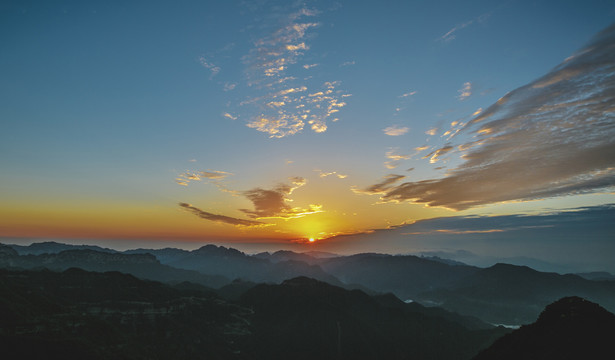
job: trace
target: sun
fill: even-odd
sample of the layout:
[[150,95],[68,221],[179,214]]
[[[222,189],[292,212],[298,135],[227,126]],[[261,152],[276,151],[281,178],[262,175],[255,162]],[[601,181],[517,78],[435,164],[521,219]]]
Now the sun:
[[315,238],[311,237],[308,239],[310,243],[311,243],[315,242]]

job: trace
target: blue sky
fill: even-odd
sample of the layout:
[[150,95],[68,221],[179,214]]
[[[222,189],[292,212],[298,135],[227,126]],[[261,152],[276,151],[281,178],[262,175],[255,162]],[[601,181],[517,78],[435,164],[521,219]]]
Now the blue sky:
[[14,238],[147,239],[203,242],[270,241],[280,244],[388,228],[423,219],[451,216],[524,214],[613,203],[613,55],[613,31],[595,37],[614,22],[615,6],[610,1],[389,1],[256,1],[114,2],[104,1],[9,1],[0,6],[1,131],[0,136],[0,236]]

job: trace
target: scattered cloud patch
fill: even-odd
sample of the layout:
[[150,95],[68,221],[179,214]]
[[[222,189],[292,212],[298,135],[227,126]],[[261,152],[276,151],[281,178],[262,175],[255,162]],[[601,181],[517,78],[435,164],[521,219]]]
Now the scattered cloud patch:
[[347,175],[343,174],[341,174],[335,171],[330,172],[326,172],[316,169],[318,170],[313,170],[319,173],[319,177],[322,178],[324,178],[330,176],[334,176],[340,179],[344,179],[347,178]]
[[252,218],[256,219],[271,218],[289,219],[293,218],[297,218],[316,213],[322,212],[322,206],[311,204],[306,208],[292,207],[288,204],[293,201],[288,197],[295,190],[306,184],[306,179],[299,177],[294,177],[289,179],[292,184],[281,184],[272,189],[267,189],[257,188],[243,192],[243,195],[253,203],[254,210],[244,209],[239,209]]
[[436,134],[438,130],[438,128],[432,128],[428,130],[424,133],[427,135],[432,136],[436,135]]
[[472,83],[470,82],[465,82],[460,90],[458,90],[459,95],[456,97],[461,101],[465,100],[472,95]]
[[224,112],[223,117],[233,120],[237,120],[237,117],[232,115],[229,113],[225,113]]
[[395,125],[383,129],[383,131],[386,135],[393,136],[398,136],[406,134],[410,129],[407,127],[402,127]]
[[[243,59],[248,79],[248,90],[254,94],[240,103],[246,113],[242,118],[248,119],[246,126],[267,134],[272,138],[280,138],[299,133],[306,127],[317,133],[326,132],[330,121],[337,121],[336,113],[347,104],[341,100],[344,94],[339,88],[340,81],[330,81],[317,83],[309,78],[301,78],[292,74],[301,69],[309,69],[319,64],[298,64],[299,60],[310,50],[309,40],[313,38],[312,33],[321,25],[313,19],[319,12],[313,9],[301,8],[289,11],[283,7],[277,7],[271,16],[279,18],[276,27],[263,30],[265,34],[253,42],[254,46]],[[317,96],[308,96],[308,94],[320,94]],[[292,8],[296,5],[288,5]]]
[[211,76],[212,77],[218,74],[221,70],[221,68],[212,63],[203,56],[201,56],[200,58],[199,56],[199,61],[202,66],[210,70]]

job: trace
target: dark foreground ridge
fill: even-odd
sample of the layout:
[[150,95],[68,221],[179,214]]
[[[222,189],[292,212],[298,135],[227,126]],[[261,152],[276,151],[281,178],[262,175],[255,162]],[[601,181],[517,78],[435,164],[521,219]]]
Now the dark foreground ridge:
[[486,360],[497,359],[501,360],[524,359],[557,359],[562,360],[571,359],[612,359],[615,352],[615,315],[607,311],[599,305],[578,297],[566,297],[546,307],[536,322],[525,326],[499,339],[489,348],[481,352],[474,360]]
[[435,315],[416,306],[409,306],[393,296],[372,297],[359,290],[351,291],[309,278],[295,278],[278,285],[258,285],[247,291],[237,303],[225,300],[213,293],[185,283],[172,286],[116,272],[97,273],[73,268],[60,272],[45,270],[0,270],[0,348],[5,359],[284,359],[469,359],[508,331],[502,328],[470,329],[460,322]]

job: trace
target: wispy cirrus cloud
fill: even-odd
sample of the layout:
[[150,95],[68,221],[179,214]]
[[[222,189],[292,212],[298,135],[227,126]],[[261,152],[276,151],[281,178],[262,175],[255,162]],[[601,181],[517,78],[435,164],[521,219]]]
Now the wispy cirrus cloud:
[[607,191],[615,186],[615,50],[615,26],[611,26],[597,35],[587,47],[565,61],[540,79],[510,92],[466,124],[463,129],[463,134],[471,137],[469,142],[444,146],[431,154],[430,162],[455,149],[463,153],[463,163],[451,171],[443,178],[404,183],[383,188],[379,183],[365,190],[381,196],[382,201],[407,201],[458,210],[507,201],[526,201],[566,195]]
[[487,13],[479,16],[473,19],[460,24],[450,29],[450,30],[436,40],[444,42],[449,42],[455,39],[459,31],[473,24],[477,23],[481,23],[488,19],[491,15],[491,13]]
[[235,218],[223,215],[210,213],[202,210],[190,204],[186,203],[179,203],[179,206],[189,212],[203,219],[232,225],[242,227],[261,227],[274,225],[258,221]]
[[227,172],[215,170],[207,170],[205,171],[186,171],[178,175],[175,180],[179,185],[186,186],[192,181],[200,181],[205,179],[217,181],[218,180],[222,180],[227,177],[234,174]]

